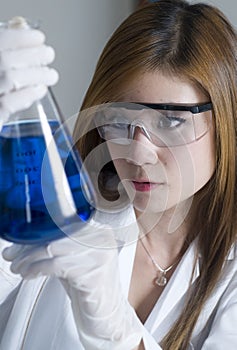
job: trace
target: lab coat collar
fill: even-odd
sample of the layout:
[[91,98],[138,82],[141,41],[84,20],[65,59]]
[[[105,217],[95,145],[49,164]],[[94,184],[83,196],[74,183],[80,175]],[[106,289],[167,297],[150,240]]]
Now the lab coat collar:
[[[201,264],[202,259],[199,253],[196,260],[197,252],[197,238],[191,244],[182,258],[172,276],[145,323],[146,329],[152,334],[156,333],[156,340],[162,339],[163,336],[171,325],[174,320],[168,316],[174,313],[170,312],[176,308],[177,314],[181,311],[185,298],[185,296],[189,288],[196,280],[200,274]],[[120,277],[122,289],[125,296],[128,297],[129,290],[132,273],[136,250],[137,242],[139,234],[139,229],[136,220],[135,214],[132,206],[129,206],[122,211],[114,215],[114,213],[103,213],[103,222],[112,225],[116,228],[116,237],[119,243],[120,241],[119,252],[119,263]],[[233,260],[236,256],[236,245],[233,245],[227,257],[227,260]]]
[[[145,323],[146,328],[152,333],[156,331],[156,338],[158,341],[160,333],[160,339],[162,339],[163,335],[167,332],[173,321],[169,316],[171,314],[171,310],[176,308],[175,314],[179,313],[185,300],[185,296],[189,288],[196,280],[199,276],[201,267],[202,259],[201,254],[198,254],[198,257],[195,263],[195,259],[197,254],[197,238],[191,244],[177,267],[163,292],[158,300],[146,322]],[[231,249],[226,259],[227,260],[231,260],[235,259],[236,255],[236,244],[234,244]],[[162,322],[165,320],[166,318],[166,322]]]

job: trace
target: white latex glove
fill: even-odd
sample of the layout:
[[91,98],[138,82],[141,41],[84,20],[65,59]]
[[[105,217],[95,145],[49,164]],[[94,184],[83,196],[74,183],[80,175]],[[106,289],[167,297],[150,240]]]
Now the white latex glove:
[[32,278],[42,275],[55,275],[60,278],[71,300],[75,320],[80,338],[86,350],[93,350],[97,349],[110,350],[116,349],[121,350],[132,350],[140,343],[142,336],[143,328],[133,309],[123,295],[121,289],[118,268],[118,253],[112,230],[108,228],[102,228],[89,224],[75,235],[70,238],[65,238],[52,242],[46,246],[23,246],[14,244],[3,251],[3,256],[7,261],[12,261],[11,268],[12,272],[21,274],[23,278]]
[[31,29],[23,18],[17,17],[9,21],[8,25],[0,26],[0,129],[3,122],[7,121],[9,115],[18,111],[23,110],[31,106],[31,104],[45,95],[47,91],[47,87],[56,83],[58,79],[58,73],[53,69],[47,67],[54,59],[54,50],[50,47],[44,44],[45,38],[44,34],[39,30]]

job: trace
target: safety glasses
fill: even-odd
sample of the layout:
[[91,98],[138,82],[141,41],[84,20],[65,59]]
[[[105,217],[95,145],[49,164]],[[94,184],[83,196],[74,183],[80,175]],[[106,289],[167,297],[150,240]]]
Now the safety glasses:
[[210,128],[212,117],[212,106],[211,102],[192,105],[168,104],[144,103],[130,103],[118,102],[116,103],[111,103],[100,106],[99,110],[94,117],[95,124],[101,138],[108,141],[120,144],[129,144],[135,137],[135,133],[139,130],[154,144],[160,147],[173,147],[188,144],[198,140],[206,134]]

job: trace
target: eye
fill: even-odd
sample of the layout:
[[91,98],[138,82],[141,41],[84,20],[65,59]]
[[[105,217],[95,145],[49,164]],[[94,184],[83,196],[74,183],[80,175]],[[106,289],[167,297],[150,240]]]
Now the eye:
[[173,116],[163,116],[159,118],[157,122],[156,127],[160,129],[171,129],[176,128],[180,126],[186,122],[186,119],[181,117]]

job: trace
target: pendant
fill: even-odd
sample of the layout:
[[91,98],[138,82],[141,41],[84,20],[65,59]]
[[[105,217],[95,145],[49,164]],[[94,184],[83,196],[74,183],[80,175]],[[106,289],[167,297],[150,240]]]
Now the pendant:
[[167,283],[167,279],[163,273],[162,275],[161,275],[155,279],[155,284],[159,286],[164,287]]

